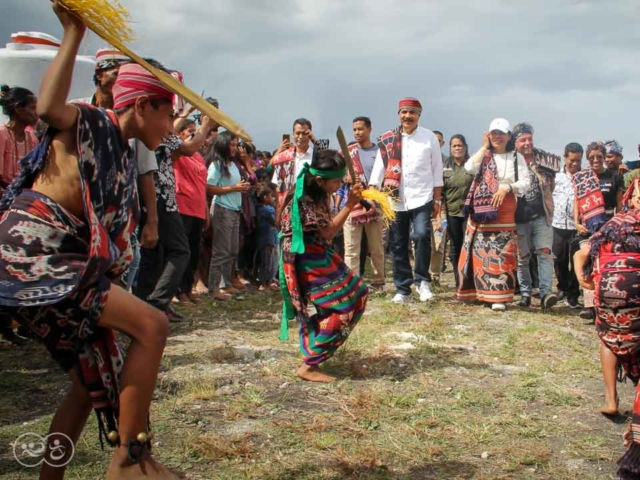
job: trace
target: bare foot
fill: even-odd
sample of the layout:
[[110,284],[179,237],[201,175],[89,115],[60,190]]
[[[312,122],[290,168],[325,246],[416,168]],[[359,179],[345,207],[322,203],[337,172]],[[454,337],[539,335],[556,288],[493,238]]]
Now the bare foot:
[[151,456],[149,452],[144,452],[142,460],[138,463],[131,463],[127,458],[126,447],[119,447],[115,453],[108,469],[106,479],[112,480],[179,480],[180,477],[161,464],[155,461]]
[[619,397],[612,401],[611,399],[605,398],[605,405],[601,409],[601,413],[606,416],[615,416],[619,415]]
[[214,300],[221,301],[227,301],[233,299],[232,295],[226,293],[222,290],[219,290],[219,291],[213,294],[212,296]]
[[240,294],[242,291],[233,287],[230,287],[226,288],[221,288],[220,291],[221,292],[225,294]]
[[196,285],[192,291],[193,292],[195,291],[196,294],[204,294],[208,293],[208,289],[201,280],[198,280],[197,284]]
[[322,372],[318,366],[311,366],[304,364],[298,368],[297,373],[298,377],[304,380],[314,382],[326,383],[330,383],[336,380],[336,378],[332,376],[326,374]]
[[197,296],[192,293],[189,293],[185,295],[191,303],[196,304],[197,304],[201,303],[201,298],[200,300]]
[[176,298],[180,304],[191,304],[191,302],[187,294],[185,293],[179,293]]

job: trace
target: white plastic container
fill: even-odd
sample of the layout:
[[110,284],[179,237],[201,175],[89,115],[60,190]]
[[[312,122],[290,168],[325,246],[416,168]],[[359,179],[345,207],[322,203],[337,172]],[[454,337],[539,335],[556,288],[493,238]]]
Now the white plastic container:
[[[0,84],[6,84],[11,87],[18,86],[30,89],[37,97],[43,76],[57,53],[60,43],[55,37],[39,32],[19,32],[11,35],[11,40],[4,49],[0,49]],[[93,83],[93,76],[95,68],[95,61],[93,57],[78,55],[76,59],[70,94],[67,100],[90,97],[95,91],[95,87]],[[0,125],[8,120],[0,111]]]

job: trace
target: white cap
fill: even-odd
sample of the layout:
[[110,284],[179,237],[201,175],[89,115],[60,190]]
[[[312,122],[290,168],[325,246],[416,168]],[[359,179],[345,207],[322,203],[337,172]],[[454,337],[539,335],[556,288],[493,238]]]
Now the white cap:
[[493,120],[492,121],[490,125],[489,130],[490,131],[498,130],[504,133],[509,133],[511,129],[509,122],[505,119],[503,118],[497,118]]

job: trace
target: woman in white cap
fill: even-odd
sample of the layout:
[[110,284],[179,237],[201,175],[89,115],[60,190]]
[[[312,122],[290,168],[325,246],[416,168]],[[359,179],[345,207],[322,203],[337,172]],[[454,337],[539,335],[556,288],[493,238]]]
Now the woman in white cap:
[[505,303],[512,302],[516,285],[517,249],[515,215],[517,203],[516,197],[524,194],[530,186],[530,177],[524,158],[516,152],[509,122],[501,117],[492,121],[488,132],[484,133],[482,146],[465,164],[465,170],[476,175],[465,202],[464,213],[468,218],[464,242],[458,266],[459,279],[455,296],[462,301],[479,301],[491,304],[493,310],[502,311],[506,309]]

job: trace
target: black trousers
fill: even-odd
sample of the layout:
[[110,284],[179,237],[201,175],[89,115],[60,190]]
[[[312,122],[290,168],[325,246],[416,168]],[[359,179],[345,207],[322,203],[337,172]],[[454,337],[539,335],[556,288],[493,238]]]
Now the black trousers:
[[450,241],[450,258],[453,268],[456,285],[458,285],[458,264],[464,240],[466,224],[466,217],[461,217],[451,216],[447,218],[447,230],[448,238]]
[[568,299],[573,299],[577,300],[579,296],[579,283],[575,273],[574,267],[573,256],[578,249],[577,234],[577,230],[566,230],[553,227],[553,244],[554,268],[557,280],[557,286],[558,290],[564,292]]
[[158,200],[158,230],[159,240],[155,248],[141,248],[141,259],[137,286],[134,292],[135,295],[160,309],[164,309],[178,292],[186,269],[189,263],[190,255],[189,245],[180,214],[176,212],[167,212],[163,200]]
[[190,252],[189,261],[182,277],[182,281],[179,287],[179,293],[190,294],[192,290],[195,280],[195,273],[199,262],[201,241],[202,234],[205,223],[205,219],[195,217],[181,214],[180,216],[184,227],[184,231],[188,242]]

